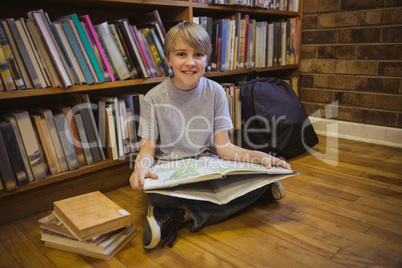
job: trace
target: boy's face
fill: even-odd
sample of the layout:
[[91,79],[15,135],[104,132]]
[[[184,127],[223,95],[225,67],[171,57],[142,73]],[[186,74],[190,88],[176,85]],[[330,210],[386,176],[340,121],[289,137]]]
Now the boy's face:
[[205,69],[207,65],[207,55],[200,51],[194,49],[180,39],[176,40],[176,46],[174,50],[167,56],[167,64],[172,67],[173,74],[172,81],[176,88],[183,90],[190,90],[195,88],[198,84],[199,79],[203,76]]

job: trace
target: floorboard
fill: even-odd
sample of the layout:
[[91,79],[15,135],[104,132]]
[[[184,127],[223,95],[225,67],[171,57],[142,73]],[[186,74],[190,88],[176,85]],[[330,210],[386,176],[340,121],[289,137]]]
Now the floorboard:
[[146,195],[138,191],[133,191],[128,185],[105,193],[111,199],[131,213],[138,232],[137,236],[114,257],[109,261],[105,261],[44,247],[40,239],[40,229],[37,221],[52,211],[41,213],[6,224],[0,225],[0,267],[257,267],[402,267],[402,149],[332,138],[320,137],[320,143],[314,147],[314,152],[302,155],[290,161],[292,168],[301,174],[282,181],[287,194],[283,200],[266,205],[252,207],[240,215],[221,223],[207,227],[196,233],[181,229],[173,249],[168,247],[145,250],[142,246],[143,225],[149,201]]

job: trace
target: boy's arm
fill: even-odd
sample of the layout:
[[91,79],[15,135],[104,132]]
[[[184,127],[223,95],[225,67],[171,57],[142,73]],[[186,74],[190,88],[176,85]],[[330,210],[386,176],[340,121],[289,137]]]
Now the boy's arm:
[[152,167],[154,163],[155,149],[156,141],[152,140],[142,139],[139,153],[136,158],[135,163],[134,170],[129,179],[131,187],[135,190],[141,190],[144,183],[144,179],[147,177],[155,179],[159,177],[151,171],[151,167]]
[[254,150],[249,150],[235,145],[231,143],[229,136],[228,131],[222,131],[215,133],[215,139],[214,141],[218,156],[221,158],[230,160],[234,161],[238,161],[256,163],[260,163],[269,168],[274,165],[286,168],[291,169],[290,165],[285,161],[263,152]]

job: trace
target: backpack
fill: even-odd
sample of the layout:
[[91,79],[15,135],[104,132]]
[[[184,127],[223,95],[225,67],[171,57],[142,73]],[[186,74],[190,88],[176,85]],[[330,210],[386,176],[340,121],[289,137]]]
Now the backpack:
[[244,140],[249,148],[255,150],[259,150],[281,158],[290,159],[299,155],[307,151],[307,148],[312,147],[318,143],[318,138],[311,124],[304,108],[298,97],[290,86],[285,82],[280,79],[272,77],[265,77],[256,79],[246,82],[241,85],[240,94],[243,116],[245,122],[243,130]]

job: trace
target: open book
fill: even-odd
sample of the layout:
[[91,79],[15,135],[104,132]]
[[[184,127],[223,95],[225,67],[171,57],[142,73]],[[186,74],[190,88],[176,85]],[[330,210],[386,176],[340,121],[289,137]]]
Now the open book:
[[219,204],[225,204],[236,198],[249,192],[281,179],[299,174],[297,172],[279,167],[273,167],[268,169],[259,164],[225,160],[214,157],[202,157],[198,159],[185,159],[156,165],[151,169],[160,177],[157,179],[145,179],[143,188],[146,193],[156,193],[189,199],[201,200],[213,202]]

